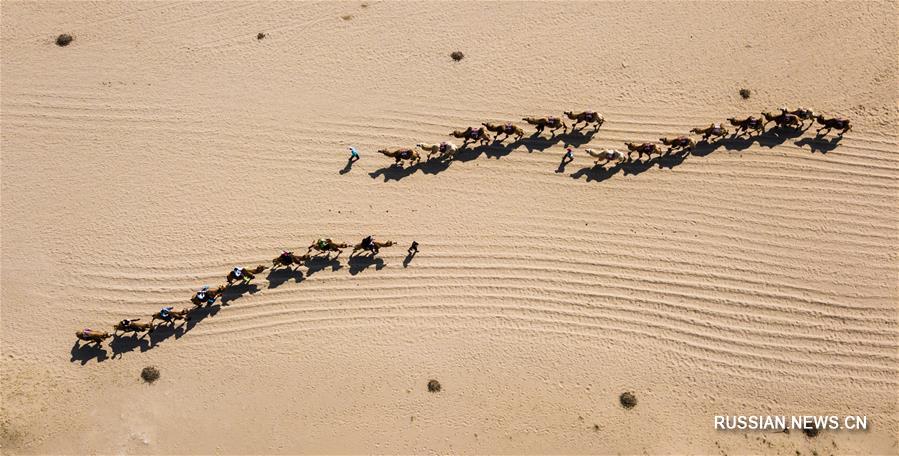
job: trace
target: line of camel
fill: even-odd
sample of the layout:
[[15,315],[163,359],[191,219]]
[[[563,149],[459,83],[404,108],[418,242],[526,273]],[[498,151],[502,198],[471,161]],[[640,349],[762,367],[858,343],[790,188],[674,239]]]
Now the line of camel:
[[[330,261],[336,260],[345,249],[350,247],[348,243],[336,242],[329,238],[321,238],[312,243],[304,254],[298,255],[290,251],[284,251],[272,260],[272,266],[260,265],[253,268],[235,267],[226,276],[226,282],[214,288],[204,286],[189,298],[194,307],[185,307],[176,311],[173,306],[167,306],[152,315],[150,322],[144,322],[139,318],[125,319],[113,325],[113,331],[105,331],[88,328],[76,331],[77,339],[99,348],[106,339],[118,338],[130,333],[133,337],[140,335],[142,339],[162,325],[174,326],[179,322],[183,324],[190,321],[192,312],[212,305],[230,289],[239,285],[248,286],[257,275],[269,269],[274,270],[279,267],[287,268],[292,272],[325,254],[324,258]],[[379,253],[380,249],[397,245],[394,241],[377,241],[371,236],[367,236],[359,243],[354,245],[350,255],[351,259],[358,254],[367,253],[366,257],[371,260]],[[418,252],[417,243],[413,243],[405,264]],[[337,253],[332,260],[330,254]]]
[[[435,154],[438,159],[451,160],[461,150],[473,143],[485,146],[492,141],[501,143],[514,136],[516,141],[521,140],[525,133],[522,128],[511,123],[497,123],[483,122],[480,127],[469,127],[464,130],[455,130],[448,135],[464,140],[460,147],[449,141],[444,141],[436,144],[418,143],[415,148],[403,148],[381,149],[377,152],[395,160],[394,166],[402,168],[406,164],[419,164],[423,158],[417,149],[427,152],[426,160],[431,160]],[[851,129],[850,121],[842,117],[825,117],[803,107],[792,110],[782,106],[779,113],[762,112],[760,117],[728,118],[727,122],[736,129],[732,137],[765,133],[767,125],[773,122],[776,128],[799,130],[810,127],[816,122],[822,126],[816,131],[816,137],[820,138],[837,129],[840,137]],[[650,160],[654,154],[661,156],[681,151],[690,152],[696,147],[697,142],[689,136],[661,137],[658,144],[649,142],[640,143],[626,142],[627,152],[611,149],[598,150],[590,148],[585,149],[586,153],[596,159],[594,166],[604,166],[610,164],[620,164],[633,161],[632,153],[637,153],[637,160],[641,160],[644,155]],[[541,135],[547,128],[554,137],[560,128],[567,134],[569,127],[562,117],[547,116],[543,117],[525,117],[521,119],[536,128],[535,135]],[[570,130],[575,131],[582,122],[582,128],[593,125],[595,133],[605,122],[603,115],[595,111],[565,111],[564,116],[574,121]],[[690,129],[691,134],[701,135],[701,141],[710,142],[725,138],[731,132],[720,123],[712,123],[707,127]],[[566,157],[573,159],[570,149]],[[665,151],[661,146],[668,146]],[[490,132],[495,134],[491,139]]]

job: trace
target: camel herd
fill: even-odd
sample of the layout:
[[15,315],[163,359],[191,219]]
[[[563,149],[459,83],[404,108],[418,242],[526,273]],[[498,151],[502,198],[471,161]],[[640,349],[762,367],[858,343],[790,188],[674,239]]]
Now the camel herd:
[[[174,325],[176,321],[189,321],[192,310],[215,303],[216,299],[235,284],[248,284],[260,273],[270,268],[262,264],[254,268],[236,267],[226,275],[226,283],[212,289],[205,285],[189,299],[194,306],[176,310],[169,305],[152,315],[149,324],[138,319],[123,320],[113,325],[113,333],[86,328],[75,333],[79,340],[100,344],[106,339],[128,333],[149,333],[157,327],[154,323]],[[395,165],[402,166],[404,162],[417,163],[422,159],[417,148],[428,153],[428,161],[435,153],[441,159],[452,159],[457,152],[474,142],[485,145],[491,141],[490,133],[494,133],[493,141],[504,141],[513,136],[519,141],[524,135],[524,129],[510,123],[499,124],[484,122],[481,126],[452,131],[449,135],[463,140],[461,147],[446,141],[436,144],[418,143],[415,148],[382,149],[378,152],[395,159]],[[727,122],[735,128],[732,137],[764,133],[768,125],[773,122],[776,128],[798,130],[809,127],[816,122],[822,126],[816,131],[819,137],[837,129],[839,137],[851,130],[850,120],[839,117],[826,118],[805,108],[790,110],[783,106],[778,113],[762,112],[762,117],[728,118]],[[587,147],[584,152],[596,159],[595,165],[604,166],[610,163],[619,164],[633,160],[632,154],[636,152],[638,161],[644,156],[669,154],[675,151],[691,152],[698,142],[688,136],[660,137],[660,144],[625,142],[627,153],[613,149],[597,150]],[[350,245],[323,238],[313,242],[302,256],[286,250],[272,260],[271,268],[301,266],[313,258],[311,252],[325,253],[329,257],[332,252],[339,254]],[[566,134],[570,126],[560,117],[524,117],[522,120],[535,127],[538,135],[549,129],[553,136],[561,128]],[[596,111],[565,111],[564,116],[573,121],[572,130],[582,123],[584,128],[591,125],[597,132],[606,120]],[[690,133],[701,136],[700,142],[719,141],[731,133],[722,123],[713,123],[706,127],[690,129]],[[352,256],[361,250],[376,255],[380,248],[396,245],[393,241],[377,242],[370,236],[353,246]]]
[[[192,310],[211,305],[231,287],[250,284],[256,275],[270,269],[285,267],[297,270],[293,266],[299,267],[305,265],[318,255],[324,253],[327,259],[331,259],[331,252],[337,252],[336,259],[344,249],[349,248],[349,244],[336,242],[329,238],[321,238],[312,243],[305,254],[297,255],[290,251],[284,251],[272,260],[272,266],[259,265],[253,268],[239,266],[232,269],[225,277],[226,282],[214,288],[203,286],[191,296],[190,301],[193,306],[175,310],[173,306],[166,306],[150,316],[150,322],[143,322],[140,318],[126,319],[112,325],[112,332],[86,328],[75,332],[79,340],[99,346],[107,339],[119,337],[130,333],[135,336],[139,334],[145,335],[152,332],[160,325],[174,325],[178,322],[190,321]],[[352,257],[359,252],[368,252],[372,257],[378,254],[381,248],[397,245],[394,241],[378,241],[369,236],[354,246],[350,256]],[[417,243],[413,243],[409,253],[417,252]]]
[[[522,128],[510,122],[504,123],[483,122],[480,127],[469,127],[463,130],[455,130],[448,135],[464,140],[460,147],[447,140],[436,144],[418,143],[415,148],[379,149],[379,153],[395,159],[395,166],[420,163],[422,157],[417,148],[427,153],[427,161],[436,154],[438,159],[452,159],[457,152],[474,143],[484,146],[492,142],[502,142],[513,136],[517,142],[526,134]],[[793,110],[781,106],[778,113],[762,112],[760,117],[728,118],[727,122],[735,128],[732,137],[764,133],[768,125],[773,122],[774,128],[798,130],[809,127],[816,122],[822,126],[817,131],[817,136],[824,136],[836,129],[840,136],[851,130],[850,122],[847,118],[818,116],[809,109],[801,107]],[[586,147],[585,152],[596,160],[594,165],[603,166],[610,163],[619,164],[633,160],[632,154],[636,153],[636,159],[641,160],[644,155],[649,158],[674,152],[691,152],[698,142],[689,136],[661,137],[660,144],[625,142],[626,153],[613,149],[597,150]],[[562,117],[547,116],[543,117],[528,116],[521,119],[534,127],[538,136],[548,129],[554,137],[559,128],[566,134],[570,128]],[[583,129],[591,125],[597,132],[606,119],[596,111],[564,111],[564,117],[574,121],[571,126],[572,132],[583,122]],[[701,136],[700,142],[719,141],[732,133],[721,123],[713,123],[705,127],[691,129],[689,133]]]

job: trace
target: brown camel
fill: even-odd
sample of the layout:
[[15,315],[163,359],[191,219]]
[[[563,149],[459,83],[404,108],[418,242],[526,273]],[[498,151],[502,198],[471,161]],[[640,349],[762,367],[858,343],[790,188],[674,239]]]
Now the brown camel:
[[740,136],[745,133],[750,133],[750,131],[754,131],[757,133],[763,133],[765,130],[765,124],[761,118],[757,118],[752,116],[742,119],[733,118],[733,117],[727,119],[731,125],[737,127],[735,133]]
[[[588,147],[585,152],[592,157],[596,158],[595,165],[604,166],[612,161],[616,164],[622,163],[627,160],[627,155],[622,152],[617,150],[609,149],[598,151]],[[600,160],[605,160],[601,165]]]
[[725,136],[730,132],[719,123],[712,123],[709,127],[703,128],[695,128],[691,129],[690,133],[701,134],[703,140],[707,141],[713,136],[717,139]]
[[350,255],[355,255],[357,251],[363,250],[377,254],[380,248],[393,246],[397,243],[389,240],[385,242],[376,241],[372,240],[371,242],[367,244],[364,242],[354,245],[353,251]]
[[218,297],[222,295],[227,288],[227,284],[222,284],[214,289],[209,289],[208,285],[202,288],[192,296],[191,301],[195,306],[200,306],[204,304],[213,304]]
[[158,319],[168,323],[173,323],[176,321],[181,320],[190,321],[190,309],[184,308],[179,311],[175,311],[172,307],[166,307],[158,312],[153,314],[150,324],[152,324]]
[[642,155],[646,154],[650,159],[652,156],[652,154],[657,154],[661,155],[661,148],[656,144],[650,143],[646,143],[638,144],[630,142],[626,142],[625,144],[629,150],[628,155],[628,159],[630,159],[630,152],[638,152],[638,159],[641,159]]
[[489,134],[488,134],[486,129],[482,127],[477,128],[469,127],[464,130],[455,130],[451,133],[449,135],[454,137],[463,139],[462,148],[466,147],[469,141],[476,141],[483,145],[487,144],[490,140]]
[[692,151],[695,147],[695,142],[690,138],[686,136],[678,136],[673,138],[663,137],[659,139],[662,144],[669,146],[667,152],[671,152],[676,149],[681,149],[687,151]]
[[604,117],[600,114],[594,111],[585,111],[577,113],[570,111],[565,111],[564,114],[570,119],[576,121],[571,125],[573,130],[580,122],[584,122],[586,126],[592,123],[597,131],[604,123]]
[[[817,135],[822,136],[825,136],[833,129],[839,130],[838,136],[842,137],[844,133],[851,131],[852,128],[849,119],[843,118],[825,118],[819,114],[815,119],[822,127],[817,130]],[[826,132],[822,135],[821,130],[826,130]]]
[[796,116],[802,121],[810,120],[813,125],[815,121],[816,116],[813,111],[807,108],[801,107],[791,111],[785,107],[781,107],[781,114],[791,114]]
[[307,254],[314,249],[319,252],[327,252],[327,256],[330,256],[330,252],[338,251],[338,256],[342,253],[342,249],[348,247],[348,243],[335,243],[332,239],[328,238],[320,238],[310,245],[307,251]]
[[288,251],[282,251],[281,255],[280,255],[272,260],[273,268],[280,266],[289,267],[293,265],[301,266],[312,257],[308,254],[302,255],[296,255],[292,252]]
[[76,331],[76,337],[80,340],[88,342],[92,342],[99,346],[104,340],[113,336],[109,332],[93,330],[88,328],[82,330]]
[[563,132],[567,134],[568,126],[561,118],[549,116],[551,117],[526,117],[521,119],[528,123],[536,126],[537,133],[542,133],[545,128],[549,128],[554,137],[556,130],[563,127]]
[[787,113],[781,113],[776,115],[766,112],[761,113],[765,119],[765,125],[771,122],[775,123],[776,127],[785,127],[800,128],[802,123],[798,116]]
[[485,122],[481,124],[488,130],[497,134],[493,137],[495,141],[501,141],[498,135],[504,134],[505,136],[503,140],[508,139],[512,134],[516,135],[516,141],[521,139],[525,132],[519,127],[516,126],[511,123],[495,124],[489,122]]
[[405,148],[398,148],[394,149],[381,149],[377,151],[384,155],[395,159],[395,165],[401,165],[402,161],[407,160],[411,163],[414,162],[420,162],[420,156],[418,152],[413,149]]
[[141,318],[136,318],[138,319],[124,320],[114,325],[114,331],[113,335],[118,338],[118,333],[120,330],[123,334],[129,332],[139,333],[140,332],[152,332],[154,328],[150,323],[137,323]]
[[225,277],[229,286],[236,281],[241,280],[246,284],[248,284],[255,278],[255,274],[259,274],[269,268],[263,265],[259,265],[253,269],[249,269],[242,267],[236,267]]

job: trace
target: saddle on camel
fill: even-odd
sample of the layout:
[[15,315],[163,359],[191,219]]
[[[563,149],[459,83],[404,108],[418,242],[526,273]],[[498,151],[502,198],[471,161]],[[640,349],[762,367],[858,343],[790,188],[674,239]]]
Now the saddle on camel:
[[119,336],[119,332],[125,333],[132,332],[136,333],[141,332],[146,332],[148,333],[153,331],[153,326],[149,323],[138,323],[140,317],[135,319],[125,319],[114,325],[114,336]]
[[289,267],[293,265],[301,266],[304,262],[309,260],[311,256],[307,254],[302,256],[296,255],[290,251],[283,251],[280,255],[272,260],[273,268],[280,266]]
[[195,306],[208,305],[214,304],[217,298],[224,293],[227,288],[227,285],[223,284],[214,289],[210,289],[208,285],[204,285],[191,299],[191,301]]
[[269,268],[263,265],[258,265],[257,267],[251,270],[243,267],[235,267],[226,277],[228,285],[230,285],[239,280],[248,285],[255,277],[255,275],[264,271]]

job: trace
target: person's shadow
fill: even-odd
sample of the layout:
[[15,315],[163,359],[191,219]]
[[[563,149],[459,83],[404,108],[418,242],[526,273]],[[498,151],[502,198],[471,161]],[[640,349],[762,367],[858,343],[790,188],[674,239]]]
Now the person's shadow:
[[350,157],[344,167],[344,168],[339,171],[340,175],[346,174],[352,170],[353,165],[357,160],[358,162],[358,158],[356,158]]
[[385,266],[385,262],[381,258],[373,254],[368,255],[356,255],[350,256],[348,260],[349,272],[351,275],[355,275],[374,265],[376,270],[382,270]]
[[555,172],[560,174],[565,172],[565,167],[570,163],[574,161],[574,157],[573,156],[566,153],[563,157],[556,171]]
[[409,251],[404,259],[402,264],[404,268],[407,268],[410,263],[417,253],[417,251]]

